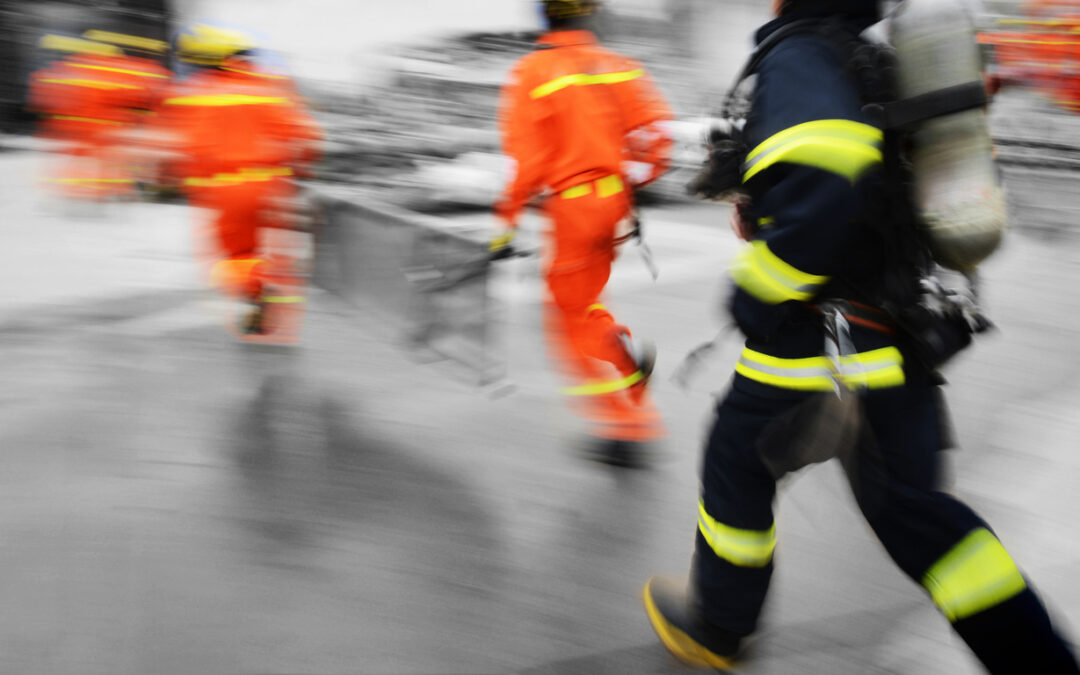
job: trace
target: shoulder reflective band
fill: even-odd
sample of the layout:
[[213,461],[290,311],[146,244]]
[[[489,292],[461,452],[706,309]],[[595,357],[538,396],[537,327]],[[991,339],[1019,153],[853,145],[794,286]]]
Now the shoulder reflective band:
[[935,603],[950,621],[960,620],[990,608],[1014,596],[1026,588],[1026,582],[1001,543],[986,528],[979,528],[969,534],[932,566],[922,579],[922,584],[930,593]]
[[117,126],[124,126],[123,122],[93,118],[76,116],[62,115],[50,115],[50,119],[98,124],[112,125]]
[[792,266],[774,254],[763,241],[755,241],[741,250],[731,271],[731,276],[739,286],[759,300],[768,304],[777,304],[791,300],[804,301],[810,299],[816,293],[817,289],[828,281],[829,277],[806,273]]
[[581,86],[603,84],[612,84],[630,81],[644,76],[644,70],[636,69],[631,71],[596,74],[590,74],[580,73],[563,76],[550,81],[533,89],[530,93],[531,99],[539,99],[571,86]]
[[862,388],[877,389],[899,386],[904,383],[903,358],[897,347],[887,347],[879,349],[840,357],[838,367],[826,356],[790,359],[767,355],[748,348],[744,349],[735,369],[740,375],[764,384],[785,389],[804,391],[833,391],[837,379],[850,389]]
[[107,90],[124,89],[139,89],[137,85],[88,79],[80,78],[43,78],[38,80],[43,83],[58,84]]
[[882,131],[872,126],[847,120],[820,120],[800,124],[780,132],[767,139],[750,152],[745,165],[744,182],[773,165],[782,162],[800,164],[817,168],[840,175],[854,182],[867,168],[882,161],[881,145],[883,138]]
[[168,75],[157,73],[113,67],[89,64],[70,64],[74,67],[78,68],[95,70],[107,72],[114,72],[133,75],[141,77],[145,77],[165,79],[169,79]]
[[622,379],[604,382],[596,382],[578,386],[565,388],[561,392],[568,396],[592,396],[610,394],[630,388],[644,378],[644,373],[639,370]]
[[304,296],[264,296],[260,299],[265,303],[286,304],[295,304],[304,303],[305,301]]
[[764,531],[739,529],[721,523],[712,518],[706,511],[703,499],[699,503],[699,530],[715,554],[737,566],[758,568],[763,567],[771,561],[776,543],[774,526]]
[[289,99],[282,97],[273,97],[233,94],[221,94],[219,95],[195,95],[172,98],[165,101],[166,104],[175,105],[206,106],[230,106],[267,104],[284,105],[290,105]]

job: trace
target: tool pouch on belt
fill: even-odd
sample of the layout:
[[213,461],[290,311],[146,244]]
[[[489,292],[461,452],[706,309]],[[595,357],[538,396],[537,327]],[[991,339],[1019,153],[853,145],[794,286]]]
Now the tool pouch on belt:
[[840,357],[855,353],[848,325],[838,307],[823,307],[826,331],[825,352],[833,364],[835,387],[833,391],[812,393],[767,425],[757,440],[756,449],[764,465],[776,479],[810,465],[824,462],[837,456],[846,462],[855,449],[862,429],[864,415],[861,391],[851,389],[840,380]]

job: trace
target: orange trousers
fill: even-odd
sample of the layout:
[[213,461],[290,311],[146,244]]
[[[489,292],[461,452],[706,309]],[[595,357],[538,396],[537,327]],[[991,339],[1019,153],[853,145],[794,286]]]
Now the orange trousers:
[[288,181],[277,177],[263,180],[223,181],[219,184],[196,187],[190,191],[192,202],[197,206],[213,211],[212,237],[216,245],[215,255],[223,259],[213,267],[212,281],[229,295],[247,297],[258,293],[266,279],[267,266],[261,259],[260,232],[263,228],[279,226],[278,213],[270,207],[273,200],[287,197],[296,188]]
[[619,323],[599,300],[609,278],[615,255],[614,239],[617,223],[629,214],[630,203],[625,190],[602,198],[593,189],[588,194],[568,198],[557,194],[546,201],[545,209],[553,224],[553,257],[545,275],[550,294],[545,314],[549,345],[573,384],[566,392],[576,404],[574,409],[590,423],[592,434],[599,437],[632,441],[653,441],[664,434],[659,416],[650,399],[631,385],[639,367],[625,347],[624,338],[630,338],[630,329]]

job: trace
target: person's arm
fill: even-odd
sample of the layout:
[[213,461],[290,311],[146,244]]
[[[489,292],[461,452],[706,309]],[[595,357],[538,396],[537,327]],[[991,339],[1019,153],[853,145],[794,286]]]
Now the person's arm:
[[623,115],[624,130],[628,160],[636,164],[649,167],[648,172],[642,175],[631,177],[637,187],[647,185],[663,174],[670,166],[673,139],[663,123],[673,119],[674,115],[656,85],[638,62],[626,59],[619,72],[625,75],[627,79],[614,85],[619,97]]
[[501,198],[495,205],[495,212],[509,227],[516,228],[520,214],[528,202],[544,185],[544,169],[547,163],[551,139],[545,131],[546,106],[542,98],[531,97],[531,84],[536,78],[532,76],[530,59],[526,57],[514,67],[509,81],[502,90],[499,113],[499,120],[504,154],[513,160],[513,173]]

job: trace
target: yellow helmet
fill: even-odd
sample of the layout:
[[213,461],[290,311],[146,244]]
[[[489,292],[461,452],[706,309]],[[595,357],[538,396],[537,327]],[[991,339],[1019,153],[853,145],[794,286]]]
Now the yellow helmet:
[[241,31],[211,26],[204,24],[195,24],[178,35],[176,48],[178,57],[184,61],[200,65],[213,66],[220,65],[225,59],[238,53],[252,49],[254,44],[251,38]]
[[86,31],[83,35],[84,39],[116,46],[123,49],[130,49],[145,52],[165,52],[169,46],[165,42],[158,40],[144,37],[94,29]]
[[544,13],[548,19],[563,20],[589,16],[593,14],[600,4],[600,0],[541,0],[541,2]]
[[55,34],[46,34],[39,41],[39,46],[44,49],[81,54],[90,54],[104,56],[122,56],[122,51],[116,46],[90,40]]

